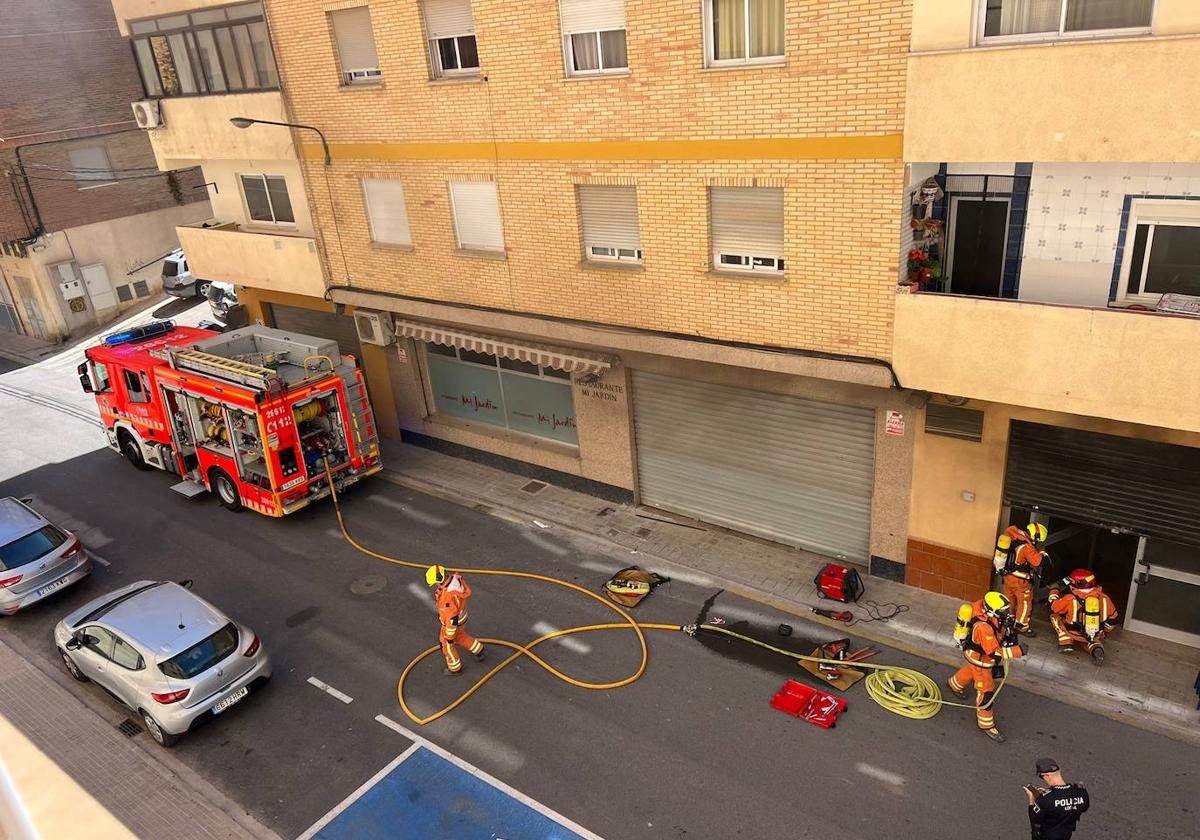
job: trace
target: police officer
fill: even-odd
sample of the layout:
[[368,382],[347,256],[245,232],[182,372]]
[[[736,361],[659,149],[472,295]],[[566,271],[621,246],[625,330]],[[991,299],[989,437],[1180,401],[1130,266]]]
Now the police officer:
[[1056,761],[1050,758],[1041,758],[1036,761],[1036,773],[1049,788],[1029,785],[1024,788],[1028,802],[1028,810],[1033,840],[1069,840],[1079,819],[1089,806],[1089,796],[1083,785],[1066,783]]

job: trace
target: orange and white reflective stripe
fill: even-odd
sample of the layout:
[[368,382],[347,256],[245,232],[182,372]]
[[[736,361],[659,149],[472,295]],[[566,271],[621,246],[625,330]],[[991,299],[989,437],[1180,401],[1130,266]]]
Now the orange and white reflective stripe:
[[468,649],[472,655],[478,655],[483,647],[483,643],[476,639],[473,645]]
[[450,670],[455,671],[461,669],[461,662],[454,648],[453,642],[445,641],[442,645],[447,664]]
[[166,427],[162,422],[148,418],[143,418],[110,411],[100,410],[101,416],[110,418],[116,420],[122,420],[136,425],[154,429],[158,431],[165,431]]

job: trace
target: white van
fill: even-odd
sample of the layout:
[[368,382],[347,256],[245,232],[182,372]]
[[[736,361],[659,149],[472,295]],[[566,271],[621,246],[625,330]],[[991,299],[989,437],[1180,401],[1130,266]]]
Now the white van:
[[187,260],[181,247],[165,257],[163,261],[162,278],[163,291],[169,295],[181,298],[196,296],[206,299],[210,281],[205,280],[196,280],[191,274]]

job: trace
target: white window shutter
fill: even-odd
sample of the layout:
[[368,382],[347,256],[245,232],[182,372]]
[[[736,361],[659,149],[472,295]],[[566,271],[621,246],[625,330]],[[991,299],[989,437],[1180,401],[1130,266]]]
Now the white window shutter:
[[68,153],[70,163],[76,181],[87,182],[107,182],[113,180],[114,174],[105,148],[101,146],[93,146],[71,149]]
[[585,249],[594,247],[641,249],[636,187],[630,186],[580,185],[578,191]]
[[711,226],[714,251],[741,255],[783,258],[784,254],[784,190],[780,188],[746,188],[712,187],[710,191]]
[[367,207],[372,242],[411,246],[411,235],[403,187],[400,181],[391,179],[364,179],[362,183]]
[[427,39],[432,40],[448,37],[474,34],[474,28],[470,0],[424,0],[424,8],[427,32]]
[[334,11],[330,13],[343,72],[364,69],[379,69],[379,64],[368,7],[362,6]]
[[612,30],[625,28],[624,0],[560,0],[560,8],[562,31],[566,34]]
[[505,250],[497,187],[492,181],[451,181],[450,188],[459,247],[466,249]]

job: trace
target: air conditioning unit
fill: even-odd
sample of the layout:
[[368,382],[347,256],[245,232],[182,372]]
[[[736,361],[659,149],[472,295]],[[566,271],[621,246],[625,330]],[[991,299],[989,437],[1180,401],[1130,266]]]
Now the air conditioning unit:
[[361,342],[375,345],[384,346],[392,344],[396,339],[393,328],[392,316],[388,313],[364,310],[356,310],[353,314],[358,336]]
[[163,123],[159,100],[143,100],[132,103],[132,107],[135,119],[139,127],[143,129],[149,129],[161,127]]
[[366,68],[348,69],[344,71],[345,80],[347,84],[354,84],[358,83],[378,80],[382,78],[382,72],[380,68]]

